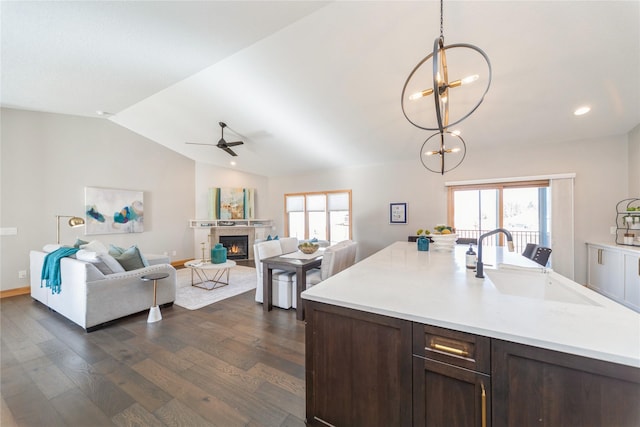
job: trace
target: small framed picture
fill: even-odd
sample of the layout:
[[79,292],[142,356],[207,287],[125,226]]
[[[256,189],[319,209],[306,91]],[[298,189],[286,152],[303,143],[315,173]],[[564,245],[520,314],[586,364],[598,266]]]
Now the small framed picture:
[[407,203],[390,203],[390,224],[407,224]]

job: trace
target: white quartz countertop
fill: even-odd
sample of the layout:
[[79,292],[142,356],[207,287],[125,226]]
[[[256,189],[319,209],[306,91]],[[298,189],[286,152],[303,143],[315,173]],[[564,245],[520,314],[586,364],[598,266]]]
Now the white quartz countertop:
[[505,292],[503,287],[499,288],[489,277],[496,266],[508,274],[522,274],[524,284],[528,275],[538,275],[524,269],[530,267],[539,272],[541,267],[517,253],[510,253],[499,248],[483,248],[485,279],[476,278],[474,271],[466,268],[464,254],[469,246],[457,244],[454,252],[418,252],[415,243],[397,242],[303,292],[302,297],[307,300],[315,301],[461,331],[636,367],[640,367],[640,314],[553,272],[548,274],[577,298],[571,302],[518,295]]

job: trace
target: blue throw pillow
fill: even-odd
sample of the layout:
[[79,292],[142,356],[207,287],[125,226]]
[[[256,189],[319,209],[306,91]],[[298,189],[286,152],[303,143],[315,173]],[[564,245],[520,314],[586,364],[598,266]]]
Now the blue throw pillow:
[[75,248],[80,248],[81,245],[85,245],[89,243],[89,242],[79,239],[77,239],[73,246]]
[[272,235],[268,235],[268,236],[266,240],[268,241],[273,240],[271,236]]
[[124,269],[125,271],[129,271],[144,268],[146,263],[143,260],[142,255],[139,250],[136,246],[132,246],[121,254],[113,256]]

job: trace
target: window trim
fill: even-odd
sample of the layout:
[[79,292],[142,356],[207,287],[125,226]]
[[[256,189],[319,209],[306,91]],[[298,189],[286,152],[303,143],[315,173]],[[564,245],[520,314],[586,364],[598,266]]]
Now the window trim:
[[447,224],[453,224],[454,222],[455,209],[454,202],[454,195],[455,191],[479,190],[498,190],[499,194],[498,201],[498,215],[499,223],[502,224],[504,219],[502,190],[512,188],[535,188],[550,187],[551,179],[536,179],[538,180],[522,181],[516,181],[489,183],[487,182],[477,184],[449,185],[448,187],[447,204]]

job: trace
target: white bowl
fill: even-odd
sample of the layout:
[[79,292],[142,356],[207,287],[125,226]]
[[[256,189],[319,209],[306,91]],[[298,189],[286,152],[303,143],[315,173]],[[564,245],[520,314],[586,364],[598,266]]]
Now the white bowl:
[[457,234],[433,234],[429,235],[433,241],[433,246],[435,250],[442,251],[453,251],[454,247],[458,238]]

